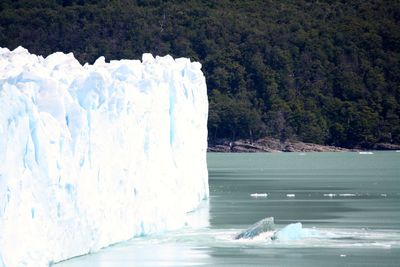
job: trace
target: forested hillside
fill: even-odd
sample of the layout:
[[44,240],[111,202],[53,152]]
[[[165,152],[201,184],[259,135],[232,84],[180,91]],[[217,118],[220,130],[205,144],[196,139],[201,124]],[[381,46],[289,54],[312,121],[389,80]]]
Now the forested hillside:
[[0,0],[0,46],[12,49],[20,45],[26,47],[30,52],[45,55],[56,51],[73,52],[81,63],[92,62],[103,54],[107,60],[126,58],[140,58],[143,51],[159,55],[170,54],[175,57],[189,57],[202,63],[207,80],[210,102],[209,125],[209,141],[219,138],[255,138],[265,136],[348,147],[367,146],[377,142],[400,143],[400,1],[355,0],[351,1],[323,1],[251,0],[247,1],[223,0],[190,0],[186,1],[136,0]]

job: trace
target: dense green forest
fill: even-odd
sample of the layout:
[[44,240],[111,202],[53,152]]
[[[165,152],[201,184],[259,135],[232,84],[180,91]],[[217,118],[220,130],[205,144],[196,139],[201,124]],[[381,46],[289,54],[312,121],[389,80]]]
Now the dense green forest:
[[344,1],[232,0],[177,0],[171,1],[147,0],[0,0],[0,46],[13,49],[20,45],[26,47],[30,52],[46,56],[54,51],[73,52],[81,63],[92,62],[103,54],[107,60],[126,58],[140,58],[143,51],[159,55],[170,54],[175,57],[187,57],[201,62],[206,76],[210,103],[209,122],[209,140],[248,138],[253,139],[264,136],[348,147],[362,146],[367,147],[376,142],[400,143],[400,1],[356,0]]

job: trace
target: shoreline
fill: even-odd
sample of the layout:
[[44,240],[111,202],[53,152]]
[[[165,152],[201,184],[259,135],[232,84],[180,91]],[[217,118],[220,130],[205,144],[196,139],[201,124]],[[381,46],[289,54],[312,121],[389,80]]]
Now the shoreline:
[[245,139],[240,139],[232,142],[227,139],[218,140],[212,145],[208,145],[207,152],[232,153],[250,153],[265,152],[269,153],[276,152],[357,152],[375,150],[389,151],[396,150],[400,150],[400,145],[385,143],[377,143],[368,148],[359,147],[353,148],[347,148],[332,146],[289,140],[282,142],[278,139],[267,137],[253,141]]

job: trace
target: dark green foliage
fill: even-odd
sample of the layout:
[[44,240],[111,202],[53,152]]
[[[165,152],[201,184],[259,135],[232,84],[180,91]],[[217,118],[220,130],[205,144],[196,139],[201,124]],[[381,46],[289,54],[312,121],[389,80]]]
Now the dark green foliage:
[[239,94],[236,98],[231,97],[216,90],[214,90],[210,98],[210,102],[209,131],[209,137],[214,140],[218,137],[228,137],[234,140],[238,137],[246,137],[252,139],[259,137],[263,132],[263,123],[259,114],[255,108],[248,101],[248,97]]
[[81,62],[92,62],[102,54],[108,59],[139,58],[144,51],[161,55],[170,54],[175,57],[188,57],[201,62],[206,76],[210,101],[209,126],[209,138],[255,138],[266,135],[284,140],[290,138],[310,142],[351,147],[358,146],[367,146],[375,142],[400,143],[400,1],[361,0],[351,1],[275,1],[253,0],[246,1],[230,0],[207,1],[197,0],[182,1],[142,0],[1,0],[0,5],[0,46],[12,49],[21,45],[38,54],[45,55],[56,51],[73,52]]

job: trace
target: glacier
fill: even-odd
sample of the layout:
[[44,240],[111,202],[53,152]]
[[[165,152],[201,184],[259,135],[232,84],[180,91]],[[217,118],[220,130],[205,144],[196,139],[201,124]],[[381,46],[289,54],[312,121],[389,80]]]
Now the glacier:
[[208,197],[208,175],[206,162],[208,105],[206,84],[200,63],[184,58],[174,59],[170,56],[154,57],[150,54],[143,54],[142,60],[122,60],[106,62],[102,56],[93,64],[81,65],[72,54],[58,52],[45,57],[30,54],[26,49],[19,47],[12,51],[6,48],[0,49],[0,266],[47,266],[59,261],[98,250],[103,247],[138,236],[184,227],[187,219],[186,214],[196,208],[202,200]]

